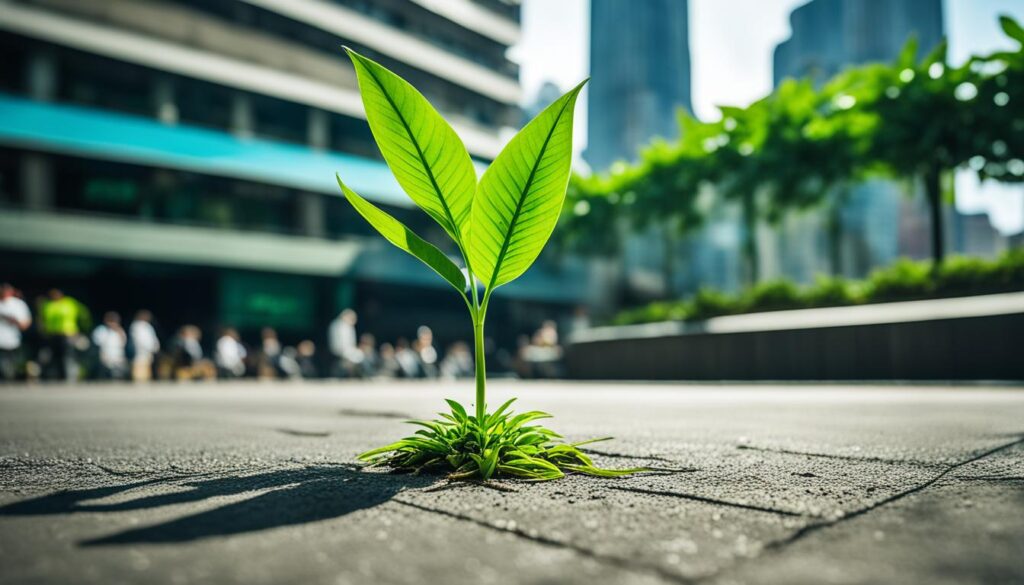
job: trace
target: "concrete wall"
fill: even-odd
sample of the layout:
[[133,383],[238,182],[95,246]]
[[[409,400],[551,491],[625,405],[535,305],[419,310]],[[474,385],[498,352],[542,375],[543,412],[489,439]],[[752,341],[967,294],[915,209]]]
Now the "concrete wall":
[[[885,304],[890,313],[906,313],[908,320],[872,319],[874,306],[777,312],[776,327],[764,327],[764,314],[721,318],[733,320],[724,327],[716,327],[713,319],[703,324],[654,327],[645,332],[634,327],[608,328],[579,336],[566,352],[568,376],[583,379],[736,380],[1024,380],[1024,309],[1014,308],[1024,300],[1024,292],[984,297]],[[974,310],[932,311],[934,318],[919,318],[913,308],[948,307],[949,301],[974,301]],[[816,312],[830,312],[833,316],[847,310],[845,319],[822,319],[817,327],[813,321]],[[757,326],[744,326],[743,318],[752,323],[751,317],[762,321]]]

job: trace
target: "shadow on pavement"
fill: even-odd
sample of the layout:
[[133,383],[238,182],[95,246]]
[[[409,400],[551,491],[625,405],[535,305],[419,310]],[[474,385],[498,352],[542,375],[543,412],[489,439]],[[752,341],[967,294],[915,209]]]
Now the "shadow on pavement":
[[[299,469],[279,470],[243,476],[228,476],[197,480],[192,476],[138,481],[117,486],[64,491],[0,507],[0,516],[54,515],[87,512],[91,513],[142,510],[172,505],[202,502],[211,498],[240,495],[249,492],[261,492],[252,497],[150,526],[127,530],[108,536],[79,542],[80,546],[186,542],[208,537],[233,535],[336,518],[385,503],[402,490],[430,485],[433,479],[413,476],[359,472],[358,466],[316,466]],[[106,504],[88,502],[154,486],[185,488],[180,491],[145,495],[135,498]]]

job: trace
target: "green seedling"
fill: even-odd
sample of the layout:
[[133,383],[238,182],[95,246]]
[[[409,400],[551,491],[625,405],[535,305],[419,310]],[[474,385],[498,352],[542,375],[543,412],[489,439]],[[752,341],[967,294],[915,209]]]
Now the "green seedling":
[[451,412],[434,421],[409,421],[423,428],[398,442],[358,455],[362,461],[406,471],[447,470],[454,479],[489,479],[500,475],[536,480],[552,480],[574,472],[610,478],[640,471],[599,469],[579,447],[585,443],[565,443],[555,431],[531,423],[550,416],[537,410],[516,415],[509,411],[511,400],[489,415],[486,410],[486,374],[484,354],[484,323],[493,291],[523,274],[537,258],[554,229],[563,203],[570,172],[574,104],[585,81],[552,103],[514,137],[478,181],[468,151],[454,130],[413,86],[379,64],[346,48],[354,64],[368,123],[381,152],[400,186],[452,238],[462,257],[466,270],[397,220],[347,187],[338,175],[339,187],[358,213],[392,244],[419,259],[445,279],[465,302],[472,320],[475,349],[476,414],[469,414],[459,402],[448,400]]

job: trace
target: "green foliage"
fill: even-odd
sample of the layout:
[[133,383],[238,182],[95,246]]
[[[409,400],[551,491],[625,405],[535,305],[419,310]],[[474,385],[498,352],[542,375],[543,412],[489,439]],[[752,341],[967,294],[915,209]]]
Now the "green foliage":
[[679,301],[662,301],[622,311],[612,319],[612,324],[621,325],[676,320],[701,320],[723,315],[803,308],[856,305],[866,303],[911,300],[1024,290],[1024,247],[1008,251],[996,260],[961,257],[950,257],[935,269],[932,262],[901,259],[891,265],[874,271],[863,281],[819,276],[811,286],[802,288],[785,280],[768,281],[751,288],[741,294],[730,294],[703,288],[691,298]]
[[452,285],[464,300],[472,319],[476,356],[476,414],[471,417],[459,403],[449,400],[452,412],[435,421],[413,421],[422,428],[415,435],[359,456],[362,460],[403,470],[448,469],[452,478],[485,480],[500,475],[536,480],[558,479],[568,471],[610,478],[639,471],[600,469],[574,444],[563,443],[554,431],[528,423],[549,416],[536,411],[515,415],[508,411],[511,400],[490,416],[485,411],[484,323],[492,291],[522,275],[534,262],[551,235],[563,206],[570,171],[573,115],[576,99],[585,81],[557,100],[534,119],[503,149],[477,185],[475,170],[465,146],[451,127],[415,88],[377,63],[346,48],[355,67],[369,126],[385,159],[401,187],[452,238],[462,255],[468,277],[450,258],[395,219],[347,187],[337,176],[342,193],[362,217],[392,244],[422,261]]
[[460,294],[466,289],[466,280],[460,269],[442,252],[431,244],[425,241],[400,222],[351,190],[342,182],[339,175],[337,180],[344,195],[358,212],[365,219],[383,236],[395,246],[411,254],[425,263],[452,285]]
[[998,262],[990,262],[975,258],[958,257],[950,258],[938,268],[935,289],[945,294],[975,294],[981,292],[1012,290],[1019,288],[1024,282],[1024,248],[1016,248],[1005,253]]
[[598,439],[575,443],[565,443],[560,435],[545,427],[532,423],[552,416],[540,411],[531,411],[515,415],[509,409],[513,399],[502,405],[498,410],[479,419],[469,414],[463,406],[454,400],[447,400],[451,413],[439,413],[440,421],[408,421],[421,428],[412,435],[394,443],[359,455],[359,459],[374,465],[386,465],[394,469],[416,473],[431,470],[449,471],[449,479],[489,479],[496,476],[505,476],[537,481],[559,479],[572,472],[601,477],[620,477],[645,470],[641,469],[614,470],[597,467],[589,456],[578,448],[583,445],[608,439]]
[[818,275],[814,284],[802,293],[803,299],[808,307],[819,307],[853,305],[864,302],[863,288],[860,284],[843,278]]
[[[738,204],[748,227],[763,219],[774,223],[790,211],[822,205],[841,206],[846,183],[880,173],[912,180],[924,179],[932,207],[940,205],[939,183],[944,172],[967,167],[984,179],[1012,182],[1024,182],[1024,70],[1024,28],[1005,15],[999,19],[1003,32],[1020,46],[974,57],[957,68],[947,63],[944,43],[920,59],[917,42],[911,39],[892,64],[874,63],[847,69],[817,88],[808,80],[786,80],[771,94],[744,108],[721,106],[721,119],[703,123],[681,112],[678,141],[657,140],[641,151],[636,164],[621,163],[591,177],[574,179],[565,208],[587,212],[563,215],[563,241],[578,252],[603,255],[619,251],[627,227],[638,232],[654,225],[669,225],[681,233],[700,227],[716,209],[717,200]],[[753,261],[756,243],[751,237],[742,248],[749,262]]]
[[707,288],[701,288],[690,301],[690,305],[686,313],[688,319],[703,319],[740,312],[740,300],[730,295]]
[[1024,46],[1024,28],[1018,23],[1011,18],[1005,15],[1001,15],[999,18],[999,22],[1002,29],[1006,35],[1012,38]]
[[868,278],[868,284],[872,300],[880,301],[921,298],[927,297],[933,289],[932,274],[932,264],[928,262],[917,262],[907,259],[901,259],[887,267],[873,271]]
[[355,67],[367,119],[376,142],[399,184],[415,203],[443,227],[462,249],[469,222],[476,183],[476,174],[465,146],[452,128],[417,90],[398,76],[373,61],[346,49]]
[[585,81],[554,102],[521,130],[502,151],[483,175],[472,210],[472,232],[468,258],[488,292],[517,278],[535,261],[554,228],[563,205],[570,169],[574,104]]
[[748,311],[752,308],[769,311],[800,308],[804,306],[804,301],[797,286],[791,282],[784,280],[773,280],[760,283],[748,289],[741,299],[741,306]]

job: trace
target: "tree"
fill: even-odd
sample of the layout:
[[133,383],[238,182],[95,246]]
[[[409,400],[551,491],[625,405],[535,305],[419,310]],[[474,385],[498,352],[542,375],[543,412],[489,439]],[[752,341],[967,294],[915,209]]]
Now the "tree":
[[[656,142],[642,152],[637,165],[620,165],[607,174],[573,181],[568,203],[576,213],[568,219],[572,239],[607,243],[614,233],[618,247],[622,225],[638,231],[658,227],[665,233],[666,252],[674,250],[675,236],[705,223],[708,211],[698,195],[704,185],[713,185],[715,197],[738,204],[744,225],[742,247],[747,282],[759,280],[756,228],[760,221],[778,222],[788,211],[823,205],[829,207],[833,265],[838,270],[839,215],[847,183],[879,173],[913,179],[923,184],[930,210],[932,247],[936,266],[944,257],[942,216],[943,178],[958,168],[971,168],[983,179],[1024,182],[1024,68],[1024,28],[1006,16],[999,19],[1004,32],[1020,46],[1013,50],[978,56],[959,67],[949,67],[944,43],[918,61],[916,41],[909,41],[893,64],[878,63],[849,68],[818,90],[809,81],[786,81],[774,92],[744,108],[722,107],[719,121],[701,122],[685,114],[680,115],[681,138],[674,142]],[[671,282],[674,263],[667,252],[664,270],[666,281]]]
[[875,80],[876,90],[855,108],[875,118],[866,162],[877,162],[893,174],[918,178],[923,186],[931,217],[931,245],[934,264],[938,266],[945,256],[942,204],[952,189],[943,189],[953,170],[965,167],[974,168],[982,178],[1019,181],[1024,173],[1023,146],[1024,122],[1020,108],[1007,107],[1010,103],[1019,104],[1024,97],[1024,30],[1013,20],[1003,16],[1000,20],[1004,32],[1023,47],[1011,52],[999,52],[983,57],[976,57],[959,67],[949,67],[945,42],[941,44],[920,62],[913,63],[911,43],[888,72]]

